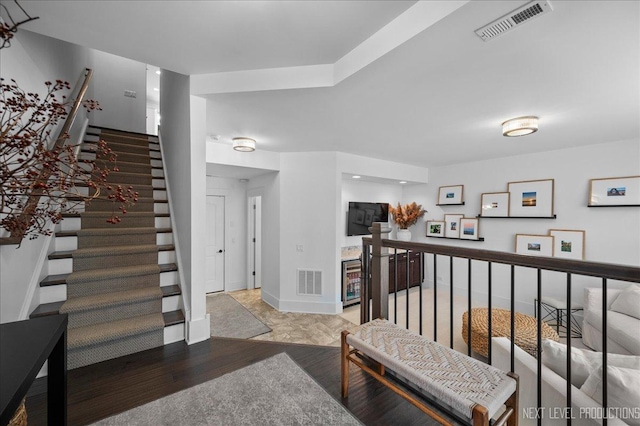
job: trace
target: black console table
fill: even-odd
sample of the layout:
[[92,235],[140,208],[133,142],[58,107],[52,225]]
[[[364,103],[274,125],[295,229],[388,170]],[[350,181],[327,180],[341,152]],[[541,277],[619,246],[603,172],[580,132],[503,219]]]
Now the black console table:
[[10,420],[23,399],[44,363],[48,359],[47,399],[48,425],[67,425],[67,361],[66,346],[67,314],[48,316],[10,323],[0,324],[0,400],[0,425],[5,426]]

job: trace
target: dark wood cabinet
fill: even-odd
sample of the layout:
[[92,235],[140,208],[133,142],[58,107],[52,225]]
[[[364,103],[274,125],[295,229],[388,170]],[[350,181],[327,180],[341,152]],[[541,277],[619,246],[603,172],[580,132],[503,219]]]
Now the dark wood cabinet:
[[391,294],[395,291],[396,267],[397,264],[397,290],[404,290],[407,286],[407,261],[409,264],[409,287],[412,287],[420,285],[422,281],[421,258],[422,254],[418,252],[412,252],[410,253],[397,253],[399,254],[389,256],[389,293]]

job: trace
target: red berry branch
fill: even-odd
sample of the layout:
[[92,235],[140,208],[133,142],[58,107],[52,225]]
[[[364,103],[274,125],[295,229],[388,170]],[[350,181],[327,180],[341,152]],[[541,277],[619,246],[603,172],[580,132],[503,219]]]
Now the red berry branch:
[[[48,235],[52,232],[49,222],[57,223],[61,221],[63,213],[76,212],[80,206],[98,197],[111,200],[113,204],[113,210],[108,222],[118,223],[121,215],[138,200],[138,194],[130,187],[126,188],[108,183],[109,174],[117,170],[116,155],[102,139],[96,145],[95,160],[88,162],[77,157],[77,145],[70,143],[68,134],[61,135],[57,140],[53,140],[52,133],[61,121],[65,119],[72,104],[62,93],[70,90],[70,83],[58,80],[54,83],[46,81],[47,93],[42,97],[35,93],[28,93],[21,89],[14,80],[7,82],[0,77],[1,92],[0,99],[0,227],[10,232],[13,238],[27,236],[32,239],[40,235]],[[87,100],[82,103],[88,112],[102,109],[96,101]],[[88,192],[80,189],[87,188]]]

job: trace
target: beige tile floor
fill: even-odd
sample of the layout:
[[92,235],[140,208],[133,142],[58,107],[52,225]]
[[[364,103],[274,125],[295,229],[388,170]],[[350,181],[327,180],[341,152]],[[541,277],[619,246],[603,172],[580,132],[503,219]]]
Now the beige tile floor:
[[[360,304],[345,308],[341,315],[309,314],[280,312],[261,300],[260,289],[244,290],[228,293],[274,331],[252,338],[258,340],[266,340],[282,342],[339,346],[340,334],[342,330],[352,329],[360,323]],[[449,346],[449,297],[447,292],[438,293],[438,342]],[[461,315],[466,309],[466,299],[454,296],[454,347],[459,350],[466,351],[466,347],[458,331],[462,328]],[[424,313],[423,318],[423,335],[433,339],[433,316],[429,314],[433,309],[433,291],[423,290],[422,295]],[[409,329],[419,332],[419,299],[418,288],[410,290],[409,303]],[[406,295],[401,293],[398,297],[398,324],[404,326],[406,322]],[[394,300],[392,295],[389,302],[389,318],[394,320]]]

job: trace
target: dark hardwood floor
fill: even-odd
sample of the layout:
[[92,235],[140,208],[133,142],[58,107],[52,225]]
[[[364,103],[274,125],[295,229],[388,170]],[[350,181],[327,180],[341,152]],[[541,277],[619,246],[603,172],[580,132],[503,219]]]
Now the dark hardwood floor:
[[[330,394],[339,401],[366,425],[418,425],[437,424],[418,409],[352,365],[349,397],[343,400],[340,395],[340,348],[221,338],[212,338],[207,341],[191,345],[181,342],[69,371],[68,376],[68,425],[85,425],[207,381],[284,351],[294,360]],[[33,426],[46,424],[46,378],[36,380],[29,393],[27,401],[28,425]]]

